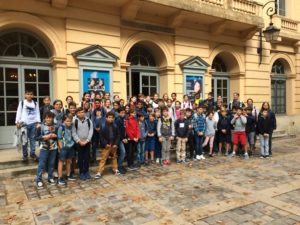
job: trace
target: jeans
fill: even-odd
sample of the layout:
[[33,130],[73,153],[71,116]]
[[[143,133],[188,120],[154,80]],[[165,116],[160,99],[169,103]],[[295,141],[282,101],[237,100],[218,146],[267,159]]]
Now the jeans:
[[162,145],[162,160],[170,160],[170,154],[171,142],[170,137],[161,137],[163,138]]
[[203,136],[195,135],[195,141],[196,147],[195,145],[196,155],[202,155],[203,153],[202,143],[203,141]]
[[139,141],[137,145],[137,159],[138,163],[143,164],[145,160],[145,141]]
[[195,152],[194,145],[194,135],[192,134],[191,133],[188,137],[188,143],[187,143],[189,147],[190,156],[191,160],[194,156],[194,150]]
[[80,174],[84,174],[89,172],[89,168],[90,150],[90,143],[89,143],[84,146],[79,146],[81,145],[77,144],[78,154],[78,165],[80,173]]
[[35,123],[31,123],[33,124],[26,125],[27,131],[27,133],[28,139],[26,143],[27,144],[23,145],[23,157],[26,158],[28,157],[28,141],[29,139],[30,145],[30,156],[33,156],[35,153],[35,148],[36,142],[35,138],[36,132],[36,127]]
[[118,152],[118,167],[119,169],[122,168],[124,159],[126,154],[126,151],[125,146],[122,140],[119,145]]
[[98,133],[95,129],[92,137],[92,159],[95,160],[96,160],[96,152],[99,145],[100,138],[99,131]]
[[42,181],[42,174],[45,168],[47,162],[48,166],[48,180],[51,179],[53,179],[53,175],[55,160],[57,152],[57,149],[53,150],[41,149],[40,151],[38,167],[37,172],[37,177],[36,181],[38,182]]
[[269,155],[272,155],[272,137],[273,131],[269,133]]
[[162,146],[161,141],[160,143],[157,139],[156,141],[155,146],[155,158],[157,158],[161,159],[162,155]]
[[269,136],[266,136],[259,134],[260,145],[261,149],[261,155],[264,156],[268,156],[269,154]]

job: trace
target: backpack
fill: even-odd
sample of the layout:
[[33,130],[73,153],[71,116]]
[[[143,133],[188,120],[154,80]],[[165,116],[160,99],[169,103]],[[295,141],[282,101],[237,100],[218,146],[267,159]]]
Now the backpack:
[[[23,99],[21,103],[22,109],[23,109],[25,99],[24,101]],[[37,103],[38,102],[33,101],[36,108]]]
[[[78,126],[78,120],[76,117],[75,122],[75,126],[77,132]],[[90,129],[90,125],[91,127],[90,123],[90,119],[87,119],[87,121],[89,129]]]

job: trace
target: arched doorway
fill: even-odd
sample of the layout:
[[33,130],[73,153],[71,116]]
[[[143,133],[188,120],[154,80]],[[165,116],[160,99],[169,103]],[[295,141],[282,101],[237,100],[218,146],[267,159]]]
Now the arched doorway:
[[218,96],[222,96],[223,100],[223,102],[226,106],[229,102],[230,86],[229,74],[227,68],[227,67],[221,56],[217,55],[214,59],[212,65],[212,69],[216,70],[215,71],[212,75],[212,90],[214,97],[216,100]]
[[278,59],[273,63],[272,67],[271,76],[271,102],[272,110],[276,113],[281,114],[286,113],[286,76],[285,72],[286,68],[285,69],[284,63],[282,59]]
[[0,148],[10,147],[12,140],[12,135],[15,123],[15,119],[18,102],[23,99],[25,90],[33,90],[35,97],[35,101],[41,103],[44,96],[51,96],[51,81],[50,76],[51,72],[50,61],[49,59],[51,55],[49,48],[34,34],[21,30],[13,30],[0,33]]
[[152,96],[159,91],[159,69],[156,61],[153,55],[146,46],[141,44],[137,44],[132,47],[128,53],[126,61],[130,63],[130,67],[128,69],[126,73],[127,89],[127,97],[135,96],[142,92],[145,96],[149,95]]

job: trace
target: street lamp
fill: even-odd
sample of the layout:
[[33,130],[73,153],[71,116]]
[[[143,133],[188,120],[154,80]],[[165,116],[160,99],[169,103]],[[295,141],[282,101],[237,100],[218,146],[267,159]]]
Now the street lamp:
[[279,36],[280,30],[280,29],[273,25],[272,19],[273,17],[277,12],[278,5],[277,4],[277,0],[271,0],[264,4],[262,8],[264,9],[265,7],[266,6],[271,3],[274,3],[274,7],[273,5],[268,8],[267,7],[266,13],[270,18],[270,22],[268,27],[263,31],[260,31],[260,45],[257,51],[260,57],[259,62],[260,65],[262,61],[262,34],[263,34],[267,42],[274,43],[276,42]]

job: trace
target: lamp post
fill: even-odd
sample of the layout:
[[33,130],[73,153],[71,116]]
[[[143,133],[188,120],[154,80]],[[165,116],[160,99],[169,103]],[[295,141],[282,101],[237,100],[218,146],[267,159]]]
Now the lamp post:
[[269,1],[263,5],[263,9],[268,5],[271,3],[273,3],[275,4],[268,7],[270,8],[267,8],[266,13],[270,18],[270,22],[268,27],[263,31],[260,31],[259,38],[260,36],[260,45],[258,49],[257,50],[258,53],[260,58],[259,59],[259,64],[261,64],[262,60],[262,34],[263,34],[267,42],[273,43],[277,41],[278,37],[279,37],[280,29],[273,25],[272,19],[273,17],[277,12],[278,7],[277,2],[277,0],[272,0],[270,1]]

